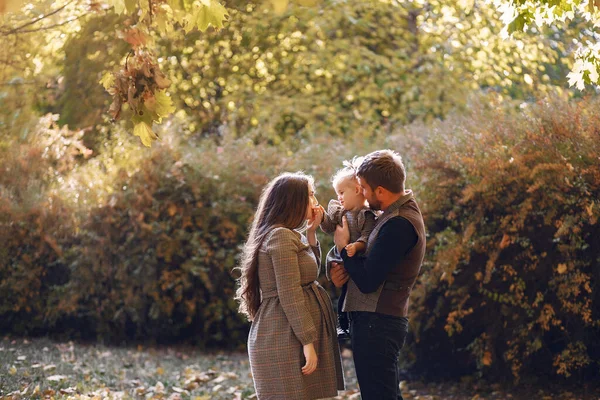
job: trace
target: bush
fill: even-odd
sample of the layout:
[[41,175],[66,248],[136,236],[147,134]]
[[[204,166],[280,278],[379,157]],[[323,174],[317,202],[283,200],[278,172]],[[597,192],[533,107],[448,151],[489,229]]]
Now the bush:
[[415,338],[416,370],[438,375],[462,373],[477,370],[484,374],[512,373],[517,382],[523,374],[568,377],[576,373],[581,377],[596,374],[600,355],[600,292],[595,289],[600,281],[600,233],[598,200],[600,196],[600,116],[596,111],[600,103],[596,98],[577,103],[541,102],[517,115],[478,110],[468,117],[454,119],[438,125],[415,165],[420,183],[417,196],[424,211],[429,238],[426,260],[421,278],[415,290],[411,314]]
[[0,152],[0,330],[23,334],[31,334],[47,331],[48,325],[46,318],[47,301],[53,285],[60,283],[65,269],[61,261],[65,242],[72,237],[74,225],[72,210],[63,200],[48,191],[59,176],[73,167],[77,160],[89,155],[81,143],[82,132],[56,126],[57,116],[48,114],[38,120],[32,135],[20,143],[10,140]]
[[115,181],[115,186],[122,189],[113,193],[107,204],[92,210],[64,258],[70,270],[70,280],[54,293],[49,311],[52,321],[71,321],[67,326],[71,334],[93,335],[112,341],[155,339],[161,341],[190,339],[203,346],[236,346],[244,336],[244,323],[235,311],[233,281],[229,274],[236,262],[237,246],[245,235],[237,219],[247,223],[250,208],[241,208],[228,215],[219,210],[218,199],[212,196],[215,186],[212,179],[201,175],[197,168],[182,164],[175,151],[164,149],[143,161],[138,172]]
[[[54,158],[38,164],[30,157],[40,157],[40,150],[33,143],[26,146],[23,154],[31,154],[27,160],[3,157],[3,168],[13,168],[11,178],[3,183],[3,199],[19,205],[20,213],[13,212],[3,215],[7,240],[0,243],[0,250],[6,256],[0,270],[4,291],[0,297],[0,316],[3,330],[23,334],[51,333],[62,336],[104,340],[119,343],[125,341],[190,341],[206,347],[236,347],[244,344],[249,325],[237,311],[237,305],[233,299],[235,280],[231,273],[264,184],[280,172],[302,170],[315,175],[319,196],[324,204],[334,195],[329,179],[344,158],[370,150],[367,139],[352,143],[326,137],[296,144],[295,151],[264,145],[226,135],[219,146],[204,140],[199,147],[179,142],[175,133],[163,132],[161,144],[149,150],[123,143],[117,126],[112,134],[120,144],[83,163],[56,164]],[[331,244],[331,238],[322,235],[324,252]],[[34,181],[39,182],[34,195],[26,190]],[[21,255],[35,253],[37,258],[30,262]],[[17,298],[21,308],[13,309]],[[388,142],[401,139],[388,137]]]

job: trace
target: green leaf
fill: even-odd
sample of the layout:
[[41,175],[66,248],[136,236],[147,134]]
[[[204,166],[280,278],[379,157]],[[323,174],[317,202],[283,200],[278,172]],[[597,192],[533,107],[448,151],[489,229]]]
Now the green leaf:
[[108,3],[108,4],[113,6],[114,8],[115,13],[119,14],[119,15],[124,13],[126,10],[126,5],[125,1],[121,0],[109,0]]
[[137,1],[135,0],[125,0],[124,3],[125,3],[125,7],[127,11],[129,14],[133,14],[136,11],[137,7]]
[[201,0],[201,2],[193,2],[194,8],[191,13],[184,17],[184,29],[186,33],[190,31],[196,26],[200,31],[204,31],[211,25],[217,29],[223,28],[223,22],[228,14],[227,9],[215,0]]
[[150,125],[143,121],[138,123],[135,123],[133,132],[135,136],[139,136],[142,142],[145,146],[150,147],[154,140],[158,139],[158,137],[153,131]]
[[522,32],[524,29],[525,25],[528,21],[528,20],[525,13],[520,13],[513,21],[509,23],[507,29],[508,29],[508,33],[511,34],[517,31]]
[[161,12],[156,14],[156,22],[158,30],[160,33],[165,34],[171,31],[171,25],[166,14]]

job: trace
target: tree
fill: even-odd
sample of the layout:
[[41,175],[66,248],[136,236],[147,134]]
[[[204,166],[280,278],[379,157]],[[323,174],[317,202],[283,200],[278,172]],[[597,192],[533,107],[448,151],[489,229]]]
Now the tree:
[[584,21],[588,37],[593,41],[577,41],[579,47],[575,55],[575,61],[572,69],[568,76],[570,86],[575,86],[580,90],[584,90],[585,85],[599,85],[600,63],[600,43],[598,39],[600,32],[596,31],[600,24],[600,0],[495,0],[494,2],[501,13],[505,26],[505,34],[517,35],[522,32],[544,28],[546,26],[565,26],[571,23]]

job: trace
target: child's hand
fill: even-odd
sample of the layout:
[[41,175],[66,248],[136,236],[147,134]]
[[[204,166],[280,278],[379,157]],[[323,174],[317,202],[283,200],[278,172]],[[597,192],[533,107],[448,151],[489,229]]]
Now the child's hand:
[[349,257],[353,257],[356,253],[356,247],[354,243],[348,244],[345,248]]

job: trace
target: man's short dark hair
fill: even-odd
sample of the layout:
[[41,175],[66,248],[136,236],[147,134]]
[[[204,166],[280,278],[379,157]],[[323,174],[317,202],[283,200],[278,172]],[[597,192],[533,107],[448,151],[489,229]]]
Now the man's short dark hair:
[[405,168],[400,155],[392,150],[381,150],[370,153],[366,156],[358,168],[357,175],[366,181],[373,191],[380,186],[393,193],[400,193],[404,191],[405,177]]

